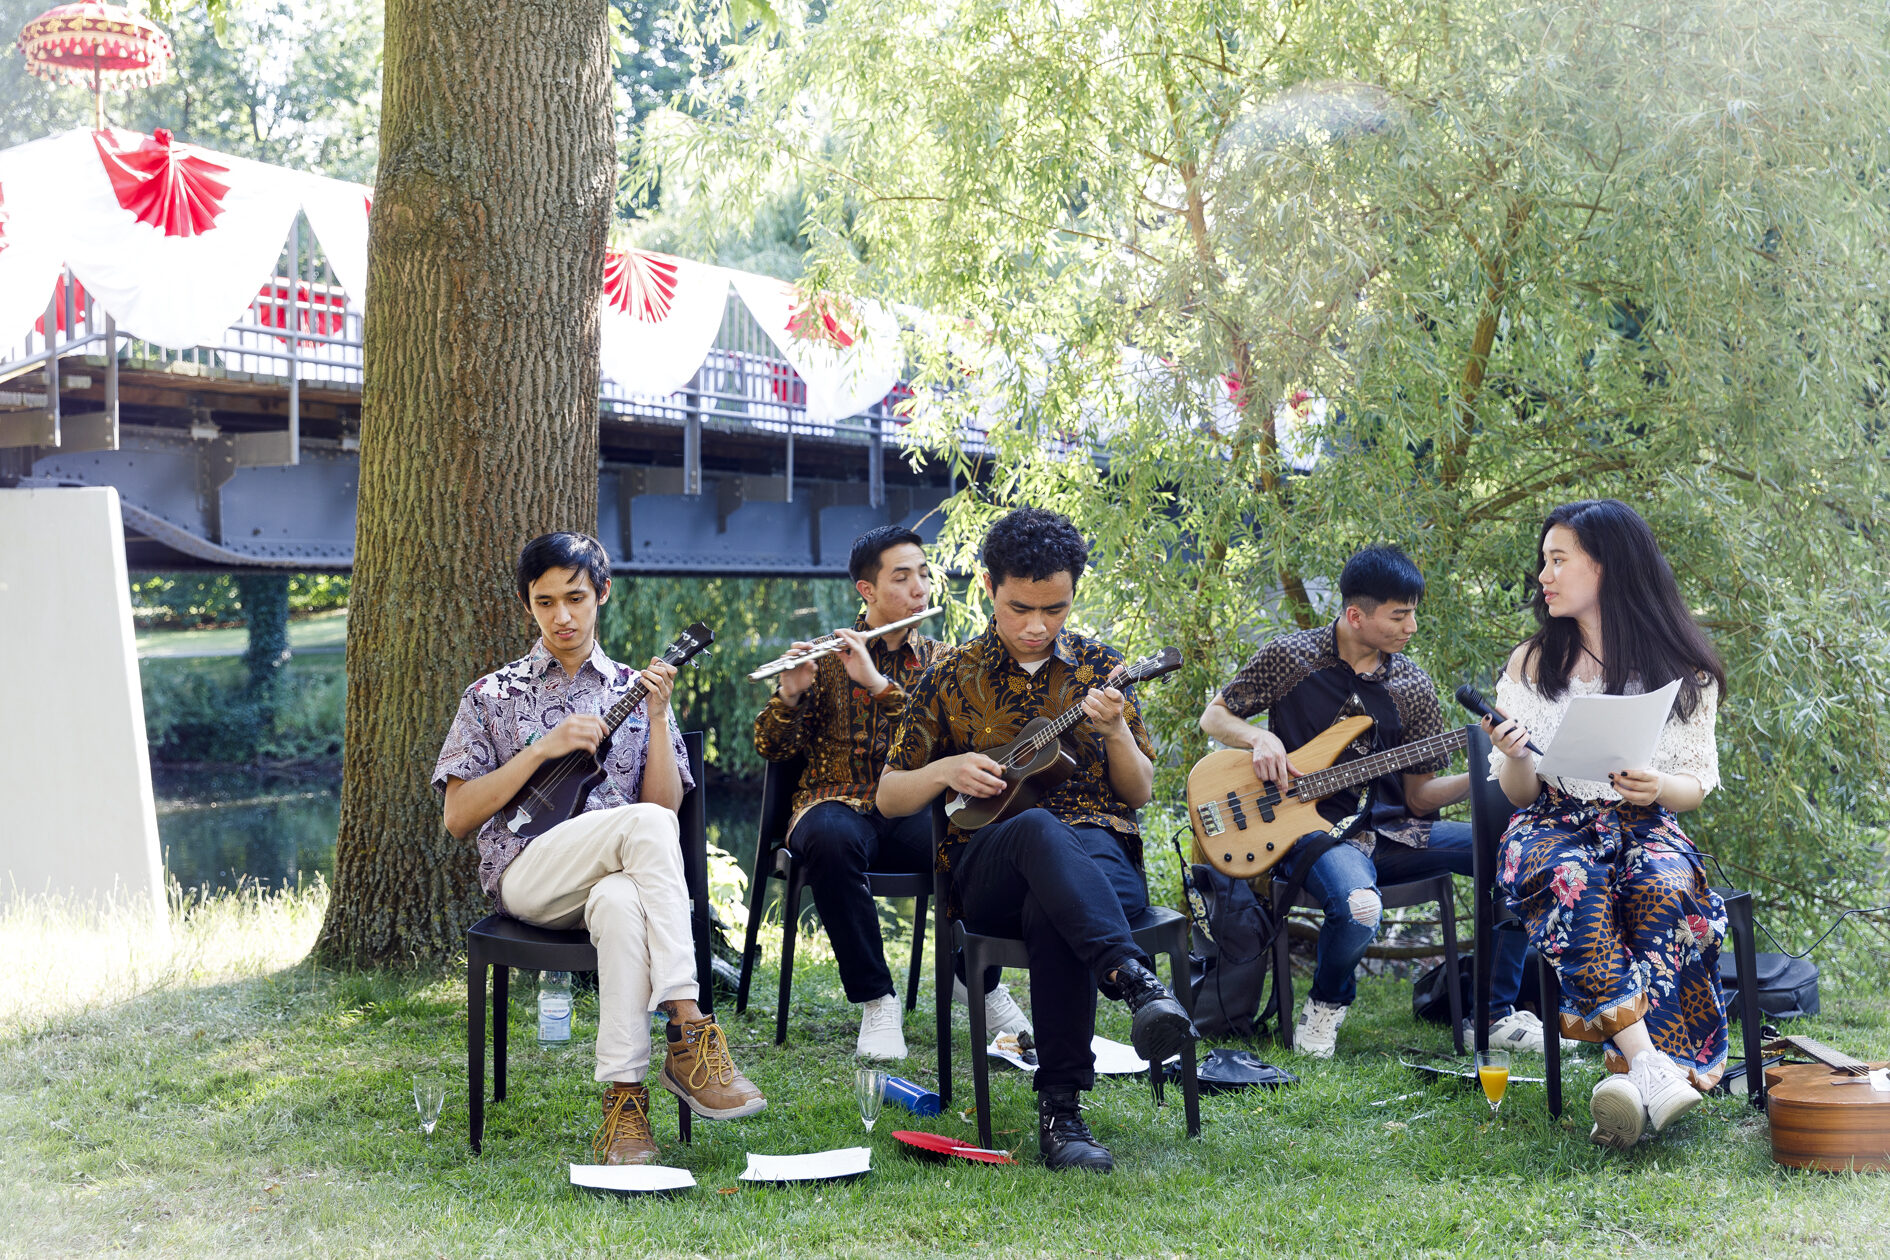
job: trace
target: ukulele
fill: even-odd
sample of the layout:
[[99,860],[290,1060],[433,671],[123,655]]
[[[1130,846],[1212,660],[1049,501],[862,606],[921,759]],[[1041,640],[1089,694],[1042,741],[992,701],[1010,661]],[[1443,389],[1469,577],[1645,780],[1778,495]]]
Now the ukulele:
[[1221,873],[1243,881],[1264,874],[1284,858],[1303,835],[1333,830],[1333,824],[1315,809],[1318,802],[1335,793],[1363,785],[1380,776],[1444,757],[1467,745],[1467,730],[1460,728],[1334,766],[1341,753],[1374,724],[1369,716],[1344,717],[1288,756],[1294,765],[1310,770],[1282,792],[1277,783],[1255,779],[1249,748],[1227,748],[1207,754],[1191,769],[1185,790],[1189,819],[1199,852]]
[[[532,839],[579,814],[590,793],[605,779],[604,764],[609,754],[613,732],[646,697],[648,688],[639,675],[624,694],[603,716],[607,731],[594,752],[579,749],[539,766],[503,810],[506,826],[518,837]],[[698,621],[682,632],[665,650],[661,659],[679,668],[714,643],[713,631]]]
[[1867,1064],[1806,1037],[1790,1036],[1766,1045],[1766,1051],[1794,1049],[1814,1059],[1810,1064],[1783,1064],[1765,1069],[1767,1111],[1773,1159],[1781,1164],[1824,1171],[1890,1171],[1890,1064]]
[[[966,832],[1005,820],[1035,806],[1076,771],[1077,763],[1060,738],[1086,716],[1079,703],[1054,718],[1037,717],[1028,721],[1014,740],[983,752],[1001,765],[1006,788],[993,797],[977,798],[952,792],[944,807],[949,821]],[[1104,685],[1123,688],[1179,670],[1182,662],[1179,650],[1171,646],[1116,670]]]

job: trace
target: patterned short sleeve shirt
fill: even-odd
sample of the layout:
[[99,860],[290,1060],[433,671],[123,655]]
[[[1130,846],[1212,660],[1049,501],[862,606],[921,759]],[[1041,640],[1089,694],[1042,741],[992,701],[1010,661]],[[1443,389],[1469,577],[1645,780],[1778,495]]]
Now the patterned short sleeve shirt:
[[[1066,629],[1055,641],[1050,658],[1034,674],[1021,668],[1003,645],[993,622],[976,639],[944,651],[913,687],[906,700],[903,718],[886,760],[887,768],[912,771],[943,757],[994,748],[1012,740],[1032,717],[1055,717],[1078,703],[1091,687],[1099,687],[1124,659],[1121,653],[1096,640]],[[1103,737],[1085,721],[1062,737],[1077,763],[1077,771],[1040,803],[1070,826],[1103,826],[1115,831],[1132,861],[1140,868],[1143,857],[1136,812],[1117,796],[1110,781]],[[1151,759],[1154,754],[1135,694],[1131,692],[1124,716],[1137,747]],[[954,827],[940,858],[941,869],[949,870],[954,856],[967,837]]]
[[[479,678],[466,689],[432,774],[432,787],[443,796],[449,779],[474,780],[503,765],[572,714],[602,715],[628,691],[639,672],[610,659],[598,644],[575,676],[568,676],[540,639],[527,656]],[[646,702],[638,705],[613,734],[603,782],[592,791],[584,806],[585,812],[638,802],[648,752],[649,726]],[[501,877],[507,865],[530,843],[505,826],[503,810],[485,823],[475,838],[480,852],[479,876],[482,889],[497,901]],[[681,734],[672,712],[668,727],[684,791],[694,787]]]

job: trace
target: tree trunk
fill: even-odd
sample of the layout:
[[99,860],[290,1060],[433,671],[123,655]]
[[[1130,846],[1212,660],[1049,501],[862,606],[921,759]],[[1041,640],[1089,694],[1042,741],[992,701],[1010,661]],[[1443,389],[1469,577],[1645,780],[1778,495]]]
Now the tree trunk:
[[251,691],[260,693],[271,690],[291,655],[288,642],[289,580],[286,575],[271,573],[241,574],[236,581],[247,630],[247,646],[244,658]]
[[462,690],[473,678],[526,651],[533,628],[512,591],[511,566],[526,539],[554,529],[596,529],[598,306],[615,168],[606,0],[388,0],[380,163],[371,219],[356,560],[350,603],[344,782],[334,892],[316,951],[328,963],[439,962],[463,948],[463,929],[483,910],[473,844],[448,837],[428,778]]

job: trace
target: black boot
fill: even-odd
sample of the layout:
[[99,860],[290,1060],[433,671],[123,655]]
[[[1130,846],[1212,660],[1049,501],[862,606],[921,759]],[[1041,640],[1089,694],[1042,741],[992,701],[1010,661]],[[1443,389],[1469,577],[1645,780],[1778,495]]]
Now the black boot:
[[1040,1152],[1045,1165],[1052,1170],[1075,1168],[1107,1173],[1113,1169],[1111,1153],[1095,1139],[1082,1118],[1077,1091],[1067,1089],[1039,1093],[1039,1122]]
[[1114,986],[1133,1014],[1131,1040],[1137,1055],[1153,1064],[1159,1064],[1176,1054],[1190,1041],[1198,1039],[1199,1034],[1183,1007],[1157,977],[1135,960],[1123,962],[1116,970]]

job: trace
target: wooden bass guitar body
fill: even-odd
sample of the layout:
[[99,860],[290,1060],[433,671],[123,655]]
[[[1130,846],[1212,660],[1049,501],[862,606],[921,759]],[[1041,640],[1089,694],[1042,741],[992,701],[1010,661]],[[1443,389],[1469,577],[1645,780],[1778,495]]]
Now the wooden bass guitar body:
[[986,754],[1007,767],[1002,775],[1007,788],[997,796],[976,799],[954,792],[945,806],[948,819],[962,830],[974,830],[1013,817],[1035,806],[1077,771],[1077,763],[1059,739],[1054,739],[1028,759],[1011,766],[1011,759],[1028,750],[1032,738],[1051,724],[1051,719],[1040,717],[1028,722],[1014,740]]
[[1864,1064],[1807,1038],[1791,1037],[1766,1049],[1792,1048],[1820,1060],[1806,1064],[1783,1064],[1766,1069],[1766,1106],[1773,1158],[1784,1165],[1823,1171],[1890,1171],[1890,1064]]
[[[1226,748],[1206,755],[1191,770],[1185,791],[1197,854],[1223,873],[1243,881],[1265,874],[1285,857],[1305,834],[1331,830],[1334,825],[1315,808],[1322,797],[1299,798],[1289,793],[1262,791],[1271,785],[1255,780],[1250,749]],[[1293,765],[1306,774],[1331,767],[1349,746],[1374,725],[1367,715],[1342,719],[1288,755]]]

